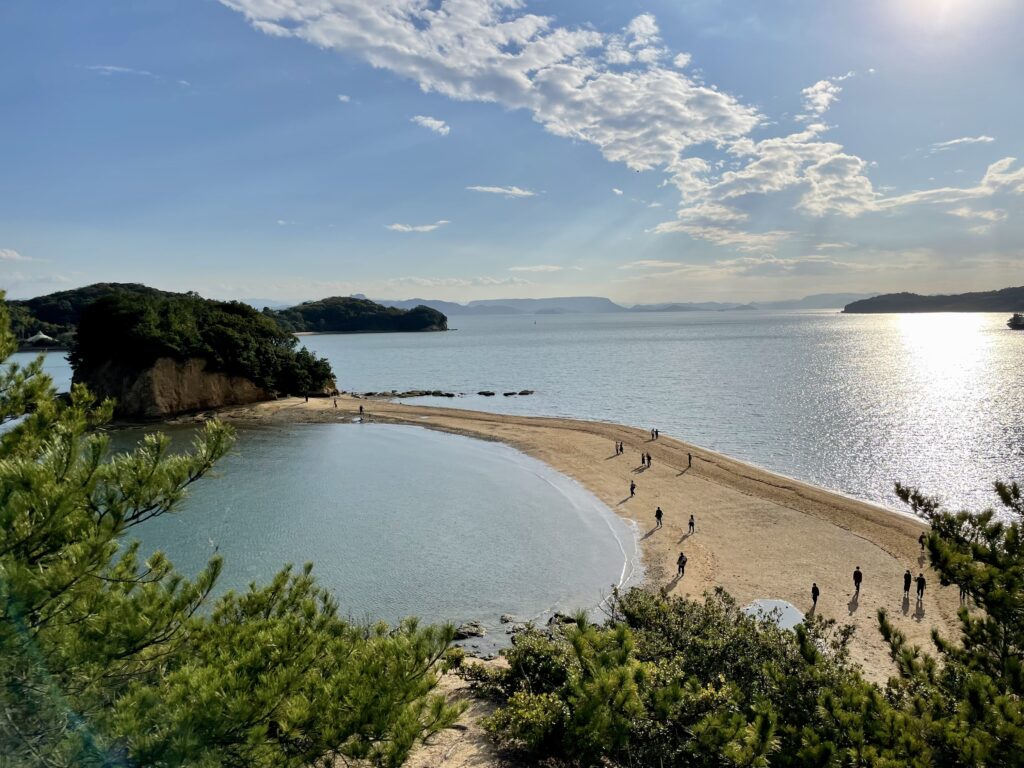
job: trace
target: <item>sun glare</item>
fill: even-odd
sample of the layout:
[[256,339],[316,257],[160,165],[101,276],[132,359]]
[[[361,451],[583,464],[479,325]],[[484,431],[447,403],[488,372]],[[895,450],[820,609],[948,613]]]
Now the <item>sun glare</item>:
[[886,4],[889,11],[901,25],[921,31],[933,32],[961,30],[990,20],[1005,4],[1006,0],[898,0]]

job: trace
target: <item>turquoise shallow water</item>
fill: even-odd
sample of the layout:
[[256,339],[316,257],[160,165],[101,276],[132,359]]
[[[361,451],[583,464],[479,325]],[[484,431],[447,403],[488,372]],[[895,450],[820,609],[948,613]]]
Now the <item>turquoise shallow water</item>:
[[[218,466],[218,476],[198,482],[179,512],[150,521],[136,529],[145,551],[161,548],[184,573],[198,572],[217,547],[226,561],[220,589],[243,589],[253,580],[265,582],[285,563],[314,562],[319,580],[335,592],[344,610],[357,618],[394,620],[412,614],[429,621],[477,619],[494,628],[501,613],[542,620],[549,612],[595,607],[613,584],[634,583],[640,576],[634,530],[577,483],[507,446],[402,426],[347,424],[242,428],[235,451]],[[130,431],[117,434],[118,446],[130,445],[142,433]],[[192,432],[176,427],[172,435],[183,446]]]

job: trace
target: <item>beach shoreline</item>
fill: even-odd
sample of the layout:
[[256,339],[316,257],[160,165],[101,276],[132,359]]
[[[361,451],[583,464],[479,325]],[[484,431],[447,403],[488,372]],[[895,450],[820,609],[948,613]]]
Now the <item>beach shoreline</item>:
[[[929,648],[932,627],[948,637],[957,636],[957,590],[942,587],[927,567],[916,538],[926,526],[911,516],[805,483],[665,435],[654,441],[646,430],[606,422],[507,415],[343,396],[336,400],[292,398],[224,409],[216,414],[225,421],[244,423],[352,423],[363,406],[368,422],[404,424],[505,443],[543,462],[579,483],[624,519],[637,525],[647,586],[694,599],[721,585],[743,604],[759,598],[783,599],[808,612],[812,580],[821,588],[817,613],[856,628],[850,653],[869,679],[882,684],[896,670],[877,628],[877,610],[884,607],[911,642]],[[921,607],[902,601],[902,575],[905,568],[924,573],[930,583]],[[853,600],[852,571],[858,565],[866,575],[859,599]],[[675,559],[684,550],[689,560],[684,578],[675,578]],[[665,511],[664,527],[656,529],[653,512],[658,505]],[[641,451],[653,455],[651,468],[640,467]],[[697,519],[694,535],[686,533],[690,513]],[[625,454],[615,454],[614,442],[625,442]],[[630,499],[629,482],[637,483],[637,495]]]

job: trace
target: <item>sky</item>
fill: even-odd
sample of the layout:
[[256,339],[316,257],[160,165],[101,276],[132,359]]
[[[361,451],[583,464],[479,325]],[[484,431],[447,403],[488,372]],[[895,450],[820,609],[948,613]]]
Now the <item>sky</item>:
[[1024,285],[1024,98],[1024,2],[1000,0],[378,0],[4,0],[0,5],[0,287],[21,298],[100,281],[138,282],[215,297],[288,301],[361,293],[377,298],[471,299],[597,295],[625,303],[772,300],[823,292],[958,292]]

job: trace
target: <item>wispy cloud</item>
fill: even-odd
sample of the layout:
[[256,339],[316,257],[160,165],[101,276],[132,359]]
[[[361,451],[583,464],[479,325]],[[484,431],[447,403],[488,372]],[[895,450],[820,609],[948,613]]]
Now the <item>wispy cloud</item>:
[[683,262],[659,260],[638,260],[621,265],[618,269],[624,270],[640,268],[641,269],[666,269],[684,266]]
[[0,248],[0,262],[24,262],[35,261],[35,259],[23,255],[14,249],[4,248]]
[[[141,77],[163,82],[167,79],[160,75],[144,69],[112,65],[89,65],[84,68],[105,77],[118,76],[130,76]],[[183,87],[190,87],[191,83],[183,79],[175,79],[174,82]]]
[[624,194],[623,190],[616,188],[612,188],[612,191],[615,195],[620,196]]
[[535,196],[536,192],[516,186],[467,186],[467,190],[483,193],[502,195],[511,198],[525,198]]
[[995,138],[987,135],[982,135],[974,137],[963,137],[941,142],[930,144],[930,153],[933,154],[938,152],[947,151],[959,146],[977,144],[991,143],[995,141]]
[[406,233],[424,233],[434,231],[441,227],[451,223],[449,220],[440,220],[431,224],[417,225],[413,225],[398,223],[387,225],[387,229],[394,231]]
[[351,103],[351,96],[344,94],[338,94],[337,97],[338,101],[342,103]]
[[559,272],[564,270],[564,267],[556,265],[534,265],[532,266],[522,266],[510,267],[508,271],[517,272],[525,272],[542,273]]
[[448,136],[451,127],[442,120],[428,116],[420,115],[416,115],[409,120],[442,136]]

